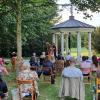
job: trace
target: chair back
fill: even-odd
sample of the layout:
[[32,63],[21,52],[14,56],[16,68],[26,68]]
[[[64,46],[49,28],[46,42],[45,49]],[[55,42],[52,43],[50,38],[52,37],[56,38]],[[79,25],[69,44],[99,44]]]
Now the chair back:
[[85,100],[85,90],[83,82],[84,81],[80,78],[82,77],[62,77],[62,80],[60,86],[59,97],[64,97],[65,95],[65,97],[69,96],[73,98],[76,98],[78,100]]
[[43,77],[44,80],[43,83],[51,83],[51,77],[53,73],[52,70],[52,68],[48,67],[42,67]]
[[24,100],[24,99],[21,95],[21,91],[22,93],[21,89],[21,85],[29,84],[32,85],[30,92],[31,92],[31,100],[36,100],[36,93],[34,81],[29,79],[30,80],[25,80],[17,79],[17,83],[19,92],[19,100]]
[[61,73],[64,68],[64,60],[56,60],[54,64],[54,67],[56,71],[56,75],[58,73]]
[[91,68],[81,68],[81,70],[83,74],[83,78],[84,84],[90,84],[91,86],[92,73],[92,72]]
[[81,68],[82,73],[84,74],[84,73],[88,74],[92,72],[91,68]]

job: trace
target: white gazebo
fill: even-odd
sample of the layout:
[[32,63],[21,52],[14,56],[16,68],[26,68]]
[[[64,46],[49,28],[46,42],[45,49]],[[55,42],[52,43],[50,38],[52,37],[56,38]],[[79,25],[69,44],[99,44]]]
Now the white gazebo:
[[88,53],[89,51],[88,55],[91,59],[92,54],[91,45],[91,34],[95,27],[93,26],[82,22],[74,19],[74,16],[70,15],[72,16],[69,16],[69,20],[66,21],[56,25],[52,27],[53,33],[53,38],[52,42],[56,44],[57,47],[58,44],[57,39],[57,35],[60,34],[61,38],[61,52],[63,56],[64,50],[64,36],[66,36],[66,53],[70,52],[69,51],[68,46],[68,37],[70,32],[71,34],[76,33],[77,35],[77,60],[80,61],[81,53],[81,34],[83,33],[87,33],[88,35]]

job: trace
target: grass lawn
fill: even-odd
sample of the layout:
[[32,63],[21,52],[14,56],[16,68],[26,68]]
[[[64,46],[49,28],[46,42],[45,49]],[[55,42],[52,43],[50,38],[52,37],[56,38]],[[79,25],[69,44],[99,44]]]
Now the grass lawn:
[[[59,100],[58,95],[61,78],[60,75],[56,77],[56,83],[52,85],[49,83],[43,83],[43,79],[41,76],[41,78],[38,82],[39,89],[40,93],[40,95],[37,100]],[[17,87],[16,82],[16,76],[15,72],[10,71],[9,76],[5,76],[4,78],[6,81],[8,86],[9,92],[9,96],[8,100],[11,100],[11,90]],[[85,87],[86,91],[85,90],[86,94],[86,99],[84,100],[92,100],[92,95],[93,95],[91,91],[92,87],[91,89],[90,85],[86,85]],[[74,99],[67,98],[67,100],[72,100]],[[9,67],[11,66],[9,65],[8,65]]]
[[[38,83],[39,87],[40,95],[38,98],[38,100],[59,100],[58,95],[60,83],[61,80],[60,75],[56,77],[56,83],[53,85],[45,83],[41,83],[43,82],[42,77],[41,78]],[[5,80],[6,80],[9,90],[9,96],[8,100],[11,100],[11,90],[17,87],[16,80],[16,76],[15,72],[10,71],[9,76],[5,76],[4,79]],[[85,100],[92,100],[92,95],[93,95],[91,91],[92,89],[92,85],[90,88],[90,85],[85,85],[85,91],[86,89],[85,93],[86,97]],[[88,55],[88,50],[86,48],[82,48],[82,52],[81,55],[83,56],[84,55]],[[76,56],[77,50],[76,48],[72,48],[71,51],[72,52],[72,56],[75,56],[76,58],[77,54]],[[7,67],[9,69],[11,69],[11,64],[8,64]],[[68,98],[67,100],[71,100],[73,99]],[[92,80],[92,83],[94,83],[94,80]]]

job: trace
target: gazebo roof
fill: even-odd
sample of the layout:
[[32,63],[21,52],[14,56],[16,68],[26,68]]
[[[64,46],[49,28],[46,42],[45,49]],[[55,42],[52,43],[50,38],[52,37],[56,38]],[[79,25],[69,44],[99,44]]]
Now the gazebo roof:
[[80,21],[74,19],[74,16],[70,16],[69,18],[70,19],[66,21],[56,25],[51,28],[53,29],[67,28],[65,29],[69,28],[96,28],[94,26],[84,23]]

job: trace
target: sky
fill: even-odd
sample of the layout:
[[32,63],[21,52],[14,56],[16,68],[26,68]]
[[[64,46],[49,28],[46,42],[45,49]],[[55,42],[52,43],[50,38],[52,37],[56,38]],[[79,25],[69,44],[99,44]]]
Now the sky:
[[[83,18],[84,16],[82,12],[78,13],[77,12],[75,9],[73,12],[73,14],[76,20],[78,20],[86,23],[92,25],[96,27],[96,26],[100,26],[100,13],[92,13],[93,16],[91,20],[90,18],[85,19]],[[62,17],[60,21],[61,22],[68,20],[70,15],[70,7],[67,7],[60,12],[59,13]],[[69,0],[58,0],[58,2],[56,3],[61,4],[66,4],[64,3],[69,4]],[[91,12],[89,11],[87,12],[91,14]],[[61,7],[60,8],[61,10]]]

